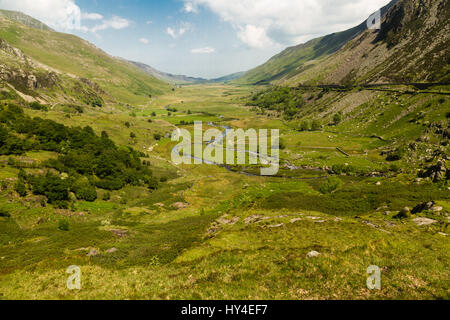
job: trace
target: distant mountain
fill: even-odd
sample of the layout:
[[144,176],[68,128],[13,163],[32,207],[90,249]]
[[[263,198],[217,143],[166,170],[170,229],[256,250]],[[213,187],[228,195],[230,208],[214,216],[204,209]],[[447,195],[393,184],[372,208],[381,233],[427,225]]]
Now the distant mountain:
[[48,103],[68,103],[92,105],[98,105],[100,101],[125,104],[146,103],[151,95],[157,95],[170,90],[171,86],[164,82],[151,76],[137,67],[109,55],[90,43],[73,35],[56,32],[37,20],[18,12],[0,10],[0,87],[12,88],[26,100],[36,100]]
[[[364,22],[353,28],[311,40],[303,44],[288,48],[272,58],[264,64],[251,70],[244,74],[241,78],[237,80],[238,83],[255,84],[265,84],[282,79],[290,78],[301,72],[310,68],[312,63],[330,55],[342,48],[347,43],[366,30],[367,30],[367,24],[365,20]],[[394,0],[380,10],[383,16],[387,11],[399,0]]]
[[238,79],[243,76],[243,75],[247,73],[245,71],[243,72],[239,72],[228,75],[218,78],[207,81],[210,82],[214,82],[218,83],[223,82],[229,82]]
[[148,65],[140,62],[131,61],[127,61],[145,71],[147,73],[151,75],[156,78],[169,83],[178,84],[200,83],[205,82],[208,80],[201,78],[199,78],[191,77],[183,75],[176,75],[159,71]]
[[246,72],[241,72],[235,73],[218,78],[212,79],[199,78],[195,77],[191,77],[183,75],[176,75],[160,71],[146,64],[139,62],[131,61],[127,61],[140,68],[149,74],[156,78],[169,83],[182,85],[183,84],[191,84],[212,83],[216,83],[227,82],[235,80],[241,77]]

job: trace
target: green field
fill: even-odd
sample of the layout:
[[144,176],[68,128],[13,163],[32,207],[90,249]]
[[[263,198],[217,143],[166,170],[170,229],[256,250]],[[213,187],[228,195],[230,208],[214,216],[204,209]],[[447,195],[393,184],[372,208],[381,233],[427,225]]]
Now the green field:
[[[146,155],[141,160],[149,161],[154,175],[161,183],[157,190],[131,185],[110,192],[97,188],[97,200],[90,202],[77,200],[69,209],[60,209],[50,204],[44,205],[30,192],[23,198],[14,191],[21,163],[26,163],[25,170],[29,175],[45,169],[46,160],[57,158],[57,154],[46,151],[32,151],[22,155],[0,157],[1,212],[10,214],[0,217],[0,299],[449,299],[449,282],[450,244],[448,237],[450,198],[448,179],[435,184],[428,179],[417,180],[417,171],[430,164],[421,159],[422,153],[443,141],[421,124],[410,123],[425,107],[433,110],[417,121],[446,121],[449,101],[437,95],[401,96],[402,109],[396,107],[390,94],[382,94],[369,105],[363,103],[348,107],[343,122],[336,126],[328,126],[335,112],[331,110],[320,115],[322,126],[315,131],[298,131],[302,119],[285,119],[282,114],[264,114],[247,104],[250,95],[262,88],[222,85],[192,85],[155,97],[138,108],[111,113],[105,109],[89,108],[82,114],[70,114],[59,108],[45,112],[25,109],[26,114],[50,119],[68,126],[90,126],[98,136],[103,130],[119,146],[130,146]],[[279,129],[284,146],[281,152],[281,169],[277,177],[252,176],[241,172],[257,172],[253,166],[246,165],[229,170],[213,165],[173,165],[170,152],[175,144],[169,136],[182,121],[189,124],[180,127],[192,130],[191,121],[212,122],[234,128]],[[425,130],[429,136],[428,145],[419,145],[415,155],[408,153],[402,159],[392,162],[379,154],[386,148],[397,147],[421,137]],[[375,264],[382,269],[382,289],[373,291],[366,288],[367,268]],[[427,211],[400,219],[397,214],[405,207],[411,207],[433,200],[441,212]],[[82,290],[68,291],[66,269],[72,265],[80,266],[82,273]],[[341,182],[337,189],[323,192],[326,184],[334,181],[328,177],[338,178]],[[313,110],[320,101],[313,101],[305,106]],[[307,258],[310,251],[320,252],[319,257]],[[61,220],[68,222],[68,230],[61,230]],[[332,91],[322,99],[337,99]],[[410,105],[415,106],[409,114],[401,112]],[[372,135],[379,135],[394,142],[381,141]],[[433,221],[424,226],[420,221]],[[356,130],[356,123],[364,125]]]

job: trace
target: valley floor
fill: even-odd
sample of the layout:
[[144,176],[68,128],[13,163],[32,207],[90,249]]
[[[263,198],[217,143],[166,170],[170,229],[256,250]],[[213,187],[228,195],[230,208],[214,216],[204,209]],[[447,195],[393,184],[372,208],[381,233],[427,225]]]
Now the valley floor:
[[[448,184],[417,179],[417,172],[409,161],[387,162],[379,151],[390,144],[371,134],[370,129],[387,139],[394,138],[409,120],[409,115],[394,106],[378,117],[386,121],[382,124],[368,121],[364,134],[354,134],[359,108],[348,111],[355,116],[338,128],[325,126],[316,131],[299,131],[282,118],[259,114],[244,104],[254,88],[225,85],[185,86],[131,110],[117,110],[112,106],[68,118],[63,110],[54,109],[39,115],[69,125],[90,126],[98,133],[105,130],[118,145],[130,145],[147,155],[155,175],[164,182],[157,191],[131,186],[111,193],[110,200],[102,200],[104,191],[98,189],[99,199],[93,202],[77,201],[72,211],[43,207],[30,196],[21,200],[11,188],[1,188],[0,206],[11,212],[11,217],[0,217],[0,299],[449,299],[450,244],[448,234],[450,199]],[[212,165],[173,165],[170,156],[174,145],[169,136],[177,126],[192,130],[190,122],[195,120],[219,124],[246,129],[280,129],[284,147],[281,151],[282,165],[278,177],[262,177],[244,174],[240,171],[252,172],[253,167],[227,169]],[[343,185],[331,194],[320,192],[333,166],[354,168],[352,173],[338,175]],[[397,218],[400,210],[432,200],[439,213],[427,211],[402,219]],[[73,265],[81,267],[81,290],[68,291],[66,269]],[[19,172],[18,168],[8,165],[8,157],[1,156],[0,180],[13,184]],[[381,268],[381,290],[368,290],[367,285],[367,268],[373,264]],[[38,162],[56,157],[48,152],[35,152],[15,160]],[[362,104],[376,93],[355,91],[354,96]],[[69,231],[58,230],[58,221],[63,215],[71,222]],[[390,104],[385,101],[373,109],[377,115]],[[442,98],[427,95],[425,103]],[[387,94],[376,99],[394,99]],[[335,99],[330,95],[323,99]],[[376,129],[384,125],[388,129]],[[409,135],[419,134],[412,130]]]

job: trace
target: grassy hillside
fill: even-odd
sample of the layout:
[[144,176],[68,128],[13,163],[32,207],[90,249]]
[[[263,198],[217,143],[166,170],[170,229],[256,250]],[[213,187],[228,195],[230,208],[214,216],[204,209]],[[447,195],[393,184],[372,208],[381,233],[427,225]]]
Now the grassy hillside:
[[[404,33],[398,40],[392,32],[374,42],[382,34],[362,32],[336,52],[328,55],[341,41],[340,36],[315,40],[302,54],[313,56],[322,52],[322,69],[306,77],[308,69],[280,86],[239,86],[219,84],[188,85],[177,88],[161,85],[161,94],[150,98],[147,91],[162,84],[126,63],[110,57],[76,37],[23,26],[0,17],[4,39],[0,41],[0,119],[0,299],[449,299],[450,231],[450,143],[450,85],[362,85],[363,79],[377,79],[363,76],[367,73],[344,73],[354,68],[353,61],[345,52],[360,52],[359,42],[373,49],[373,57],[388,50],[387,45],[419,33]],[[280,133],[280,169],[276,176],[259,176],[260,166],[248,163],[234,166],[173,164],[171,157],[175,144],[170,135],[177,127],[193,132],[193,121],[203,121],[203,131],[224,126],[236,129],[278,129]],[[66,268],[75,265],[81,267],[81,290],[68,290]],[[374,264],[381,268],[381,290],[367,289],[367,268]],[[436,64],[422,66],[415,79],[427,81]],[[347,80],[343,86],[315,85],[319,80],[340,82],[342,77]],[[61,54],[50,50],[46,35],[58,43]],[[441,7],[429,6],[432,10],[445,8],[440,1],[432,1]],[[297,52],[293,49],[291,63],[295,64]],[[397,17],[396,9],[386,16]],[[449,67],[446,59],[441,70]],[[389,61],[382,54],[379,61]]]
[[169,85],[150,76],[138,68],[128,63],[110,56],[86,41],[73,35],[55,32],[48,29],[31,27],[15,20],[11,14],[4,13],[0,17],[0,37],[12,46],[19,49],[27,56],[41,64],[57,72],[73,78],[85,78],[95,83],[116,101],[127,103],[143,103],[149,100],[149,96],[161,94],[165,91],[170,89]]
[[[433,165],[435,161],[411,164],[404,158],[398,161],[388,161],[379,153],[392,145],[370,135],[386,131],[385,139],[420,138],[422,131],[431,130],[418,146],[419,153],[431,154],[444,139],[438,135],[436,126],[428,127],[429,123],[444,120],[449,100],[439,101],[442,95],[421,93],[416,95],[354,90],[350,92],[329,91],[319,98],[319,90],[298,92],[295,97],[305,99],[305,113],[323,108],[323,124],[333,121],[333,115],[340,110],[344,113],[339,125],[324,125],[313,131],[299,131],[295,126],[298,120],[287,121],[270,113],[263,114],[243,105],[253,88],[217,85],[184,87],[158,98],[150,105],[136,111],[135,115],[89,113],[74,115],[69,119],[59,109],[46,112],[25,109],[26,113],[51,119],[66,124],[90,125],[96,133],[106,131],[112,140],[147,153],[154,175],[164,181],[158,190],[149,190],[147,186],[129,185],[119,190],[96,189],[98,198],[93,202],[78,200],[67,210],[56,208],[50,203],[43,207],[39,196],[28,190],[24,198],[16,191],[22,168],[29,176],[45,169],[49,159],[59,159],[55,152],[30,150],[20,156],[1,156],[0,225],[0,297],[4,299],[393,299],[448,299],[449,227],[450,199],[446,179],[435,183],[430,179],[417,180],[418,169]],[[285,147],[281,151],[281,169],[278,177],[263,177],[244,174],[240,170],[252,172],[251,165],[229,171],[222,167],[205,165],[174,166],[169,160],[174,144],[165,134],[173,129],[172,123],[192,131],[191,120],[201,120],[205,123],[213,122],[237,128],[278,128]],[[372,291],[366,288],[367,267],[374,264],[380,266],[382,273],[382,290]],[[66,270],[69,265],[79,265],[82,271],[82,290],[68,291]],[[399,210],[434,200],[434,209],[398,218]],[[417,113],[403,114],[417,105]],[[169,115],[166,105],[176,110]],[[160,139],[154,139],[153,133],[160,133]],[[319,255],[311,258],[311,251],[316,251]],[[349,155],[337,151],[337,146]]]

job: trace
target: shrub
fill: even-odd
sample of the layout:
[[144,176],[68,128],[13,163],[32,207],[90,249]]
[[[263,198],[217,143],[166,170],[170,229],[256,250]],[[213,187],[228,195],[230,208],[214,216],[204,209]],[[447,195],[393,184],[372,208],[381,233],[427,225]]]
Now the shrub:
[[311,129],[312,131],[316,131],[320,130],[321,126],[321,125],[320,121],[316,120],[313,120],[312,124],[311,125]]
[[48,111],[48,107],[40,104],[41,103],[36,102],[32,102],[31,104],[30,102],[30,107],[31,109],[36,110]]
[[356,172],[356,168],[354,166],[341,164],[336,164],[332,166],[332,170],[334,173],[339,175],[343,173],[348,174],[350,174]]
[[27,194],[27,192],[25,184],[22,179],[21,180],[20,178],[15,187],[15,191],[18,193],[20,197],[25,197]]
[[111,194],[109,192],[105,192],[107,193],[104,193],[103,198],[104,201],[109,201],[111,198]]
[[309,121],[305,121],[307,120],[303,121],[302,121],[300,125],[300,131],[309,131],[311,127],[310,128],[310,124]]
[[36,195],[45,195],[50,203],[53,204],[58,201],[61,202],[68,201],[69,199],[68,185],[67,181],[63,180],[58,177],[51,174],[47,174],[46,176],[35,176],[30,178],[32,186],[33,193]]
[[159,139],[160,141],[162,137],[161,134],[157,133],[156,132],[153,136],[155,140],[159,141]]
[[342,186],[342,182],[339,178],[335,177],[329,177],[325,182],[320,185],[319,190],[322,194],[326,194],[334,192]]
[[340,113],[335,114],[333,118],[333,121],[335,125],[337,125],[341,123],[343,118],[343,116],[342,112],[338,112]]
[[56,200],[58,201],[53,201],[52,204],[55,208],[62,209],[66,210],[69,209],[69,203],[66,201]]
[[11,217],[11,215],[6,209],[0,208],[0,217],[7,217],[7,218]]
[[388,161],[398,161],[405,157],[406,152],[405,148],[401,147],[389,153],[386,159]]
[[58,229],[62,231],[69,231],[70,229],[70,225],[68,220],[64,218],[65,219],[60,219],[58,222]]
[[75,194],[78,200],[84,200],[90,202],[94,202],[97,198],[97,193],[95,187],[94,187],[87,182],[85,181],[77,181],[72,188],[72,190]]

